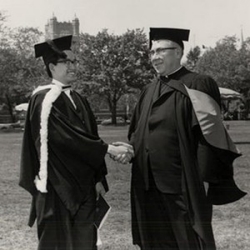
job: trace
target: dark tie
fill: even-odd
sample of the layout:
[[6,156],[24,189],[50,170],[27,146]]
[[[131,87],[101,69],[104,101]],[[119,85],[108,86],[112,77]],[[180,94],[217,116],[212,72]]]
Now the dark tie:
[[62,88],[64,90],[72,88],[71,87],[71,85],[63,85]]

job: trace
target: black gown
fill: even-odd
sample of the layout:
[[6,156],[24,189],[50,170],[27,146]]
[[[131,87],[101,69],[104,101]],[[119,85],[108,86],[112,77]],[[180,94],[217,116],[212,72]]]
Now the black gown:
[[37,190],[34,181],[35,177],[38,173],[40,166],[40,153],[41,144],[40,140],[41,114],[42,103],[46,95],[50,89],[44,89],[34,94],[31,98],[27,114],[24,133],[21,159],[20,186],[32,194],[32,203],[29,224],[31,227],[37,218],[39,245],[39,249],[58,249],[63,250],[88,249],[96,249],[96,230],[93,225],[95,208],[95,183],[102,181],[107,191],[108,188],[105,177],[107,171],[104,159],[108,145],[99,138],[97,131],[97,127],[94,116],[86,99],[74,92],[75,103],[78,105],[76,110],[72,103],[63,91],[54,102],[48,118],[48,136],[47,140],[48,150],[48,165],[47,193],[42,193]]
[[[151,84],[146,87],[142,93],[134,113],[129,131],[129,139],[135,150],[135,156],[132,167],[131,199],[132,217],[132,229],[133,243],[139,245],[143,250],[156,249],[179,249],[183,250],[192,249],[216,249],[211,223],[212,215],[212,204],[225,204],[237,200],[246,194],[238,189],[233,180],[232,162],[239,155],[225,130],[213,143],[214,138],[207,135],[201,127],[212,123],[209,110],[200,122],[199,115],[193,103],[200,98],[192,99],[190,95],[196,94],[198,98],[202,92],[208,96],[210,106],[205,104],[213,109],[213,105],[219,106],[220,100],[219,90],[215,82],[209,77],[196,74],[189,71],[183,67],[166,79],[158,78]],[[208,182],[210,187],[207,195],[202,181]],[[209,133],[216,131],[222,124],[220,120]],[[168,85],[164,92],[158,95],[162,84]],[[218,149],[218,140],[226,143]],[[204,97],[200,102],[206,101]],[[202,110],[203,105],[198,105]],[[217,113],[216,118],[221,115]],[[188,90],[198,90],[193,92]]]

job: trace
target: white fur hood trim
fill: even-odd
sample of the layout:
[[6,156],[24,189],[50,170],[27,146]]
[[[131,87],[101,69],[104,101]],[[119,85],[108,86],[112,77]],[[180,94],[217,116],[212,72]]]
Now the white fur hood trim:
[[54,85],[53,84],[49,85],[41,86],[34,90],[33,94],[34,94],[39,91],[45,89],[50,88],[50,89],[46,94],[42,104],[41,114],[40,135],[40,144],[41,142],[40,151],[40,169],[38,175],[36,176],[34,181],[37,189],[38,190],[43,193],[47,193],[47,181],[48,171],[47,167],[48,157],[48,120],[52,106],[54,102],[62,92],[62,87],[58,85]]

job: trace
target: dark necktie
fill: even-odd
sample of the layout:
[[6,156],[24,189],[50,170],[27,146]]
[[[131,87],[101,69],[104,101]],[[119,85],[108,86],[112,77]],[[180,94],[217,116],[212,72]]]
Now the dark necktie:
[[62,88],[64,90],[72,88],[71,87],[71,85],[63,85]]

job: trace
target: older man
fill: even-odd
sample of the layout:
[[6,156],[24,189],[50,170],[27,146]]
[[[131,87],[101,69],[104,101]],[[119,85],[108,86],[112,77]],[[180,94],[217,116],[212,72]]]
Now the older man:
[[[183,250],[212,250],[216,248],[211,224],[212,214],[212,204],[224,204],[235,201],[242,197],[246,194],[238,189],[233,179],[232,161],[240,155],[228,135],[220,119],[220,95],[217,85],[214,80],[210,77],[191,72],[181,65],[184,47],[183,41],[187,41],[189,36],[189,30],[166,28],[150,28],[150,58],[153,66],[158,75],[156,79],[143,90],[135,110],[129,131],[130,144],[134,147],[135,153],[132,168],[131,202],[132,212],[132,225],[133,243],[139,245],[142,250],[178,249]],[[117,161],[126,162],[126,157],[118,156]]]

